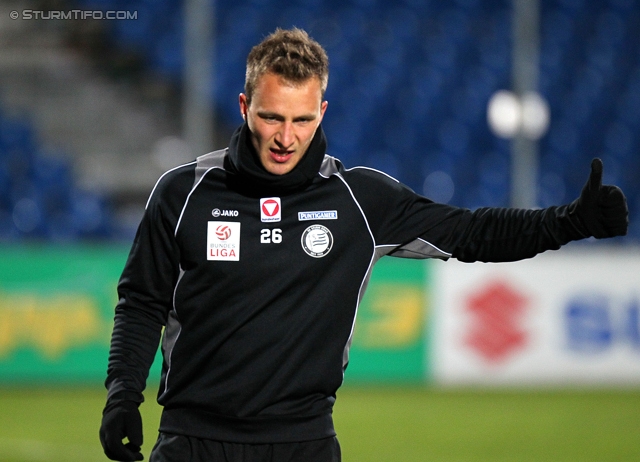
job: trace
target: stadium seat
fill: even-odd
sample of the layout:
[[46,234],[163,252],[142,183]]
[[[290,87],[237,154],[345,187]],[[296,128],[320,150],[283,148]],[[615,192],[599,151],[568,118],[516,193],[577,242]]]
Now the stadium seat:
[[[39,240],[70,241],[80,238],[111,238],[113,231],[107,202],[96,195],[88,196],[78,190],[75,177],[68,159],[64,152],[56,152],[40,146],[35,128],[27,117],[9,117],[0,115],[0,244],[23,240]],[[1,107],[0,114],[4,114]]]

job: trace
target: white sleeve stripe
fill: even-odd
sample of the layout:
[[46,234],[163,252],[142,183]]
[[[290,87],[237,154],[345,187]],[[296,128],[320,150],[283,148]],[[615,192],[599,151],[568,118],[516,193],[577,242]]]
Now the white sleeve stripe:
[[[404,245],[400,244],[385,244],[376,246],[377,249],[388,248],[400,250],[404,250],[404,246],[408,245],[412,242],[420,241],[429,247],[435,250],[443,256],[450,257],[453,255],[448,252],[444,251],[435,245],[421,238],[417,238],[412,241]],[[393,250],[389,251],[393,253]]]
[[175,228],[174,235],[177,235],[178,230],[182,219],[190,198],[194,191],[198,187],[205,177],[211,170],[223,168],[219,166],[213,166],[206,170],[202,175],[196,184],[194,184],[187,197],[184,204]]
[[149,196],[145,206],[145,210],[147,209],[150,201],[158,185],[163,178],[165,176],[169,173],[178,169],[184,167],[197,163],[197,161],[194,161],[189,163],[180,165],[173,168],[167,171],[161,175],[155,184]]
[[400,183],[400,181],[388,174],[384,172],[370,167],[362,166],[356,166],[345,170],[349,171],[357,169],[361,169],[373,171],[381,174],[396,182],[396,183]]
[[355,324],[360,304],[364,295],[365,290],[371,275],[372,270],[377,258],[375,238],[369,224],[366,216],[362,208],[346,180],[342,176],[340,173],[336,172],[332,174],[336,176],[343,182],[354,202],[358,208],[362,216],[373,243],[373,250],[367,271],[360,285],[358,296],[351,328],[349,336],[343,351],[343,372],[349,360],[349,354],[355,328]]
[[423,242],[427,245],[433,248],[439,252],[450,257],[452,256],[452,253],[447,252],[441,249],[435,245],[419,237],[419,238],[416,239]]
[[357,206],[365,222],[368,231],[374,244],[374,248],[376,247],[375,238],[372,231],[370,227],[366,216],[361,206],[356,198],[347,182],[340,173],[334,173],[345,185],[349,192],[354,202]]

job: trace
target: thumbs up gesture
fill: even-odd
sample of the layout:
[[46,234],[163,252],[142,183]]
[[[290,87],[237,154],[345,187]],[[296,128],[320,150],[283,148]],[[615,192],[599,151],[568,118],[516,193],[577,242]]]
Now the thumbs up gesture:
[[589,236],[604,238],[626,235],[629,223],[627,202],[624,194],[618,186],[602,184],[603,166],[601,159],[594,158],[591,164],[591,171],[589,179],[583,188],[580,197],[572,203],[573,212],[579,219]]

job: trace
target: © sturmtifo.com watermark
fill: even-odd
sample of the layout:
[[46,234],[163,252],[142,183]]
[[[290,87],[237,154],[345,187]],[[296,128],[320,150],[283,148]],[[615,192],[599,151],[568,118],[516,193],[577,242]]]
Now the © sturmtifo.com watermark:
[[58,10],[50,11],[25,9],[21,11],[12,10],[9,15],[11,19],[15,20],[19,19],[26,20],[87,20],[91,19],[96,20],[138,20],[138,11],[121,11],[81,10],[77,9],[64,11]]

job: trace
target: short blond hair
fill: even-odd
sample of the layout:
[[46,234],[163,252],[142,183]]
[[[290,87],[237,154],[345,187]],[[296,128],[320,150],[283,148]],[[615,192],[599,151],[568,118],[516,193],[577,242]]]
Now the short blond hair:
[[249,104],[259,78],[266,73],[272,73],[280,76],[286,80],[295,84],[301,83],[313,77],[317,77],[321,85],[322,99],[324,95],[328,84],[328,69],[329,65],[327,53],[321,45],[310,37],[306,31],[298,28],[284,30],[279,28],[260,43],[252,48],[247,58],[245,82],[245,94]]

